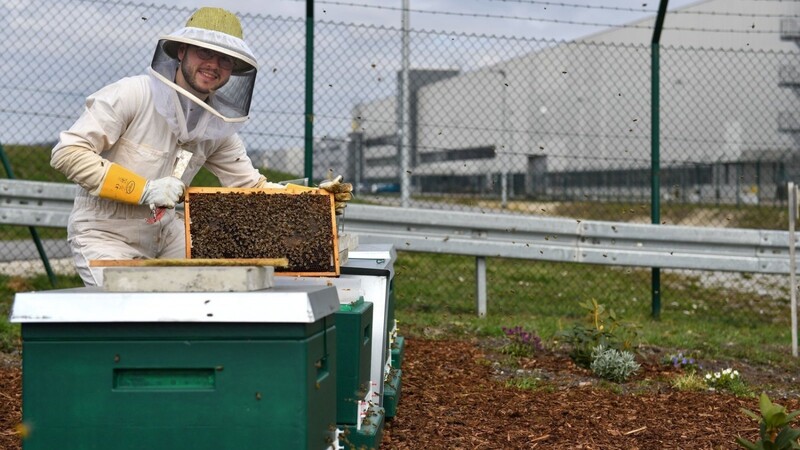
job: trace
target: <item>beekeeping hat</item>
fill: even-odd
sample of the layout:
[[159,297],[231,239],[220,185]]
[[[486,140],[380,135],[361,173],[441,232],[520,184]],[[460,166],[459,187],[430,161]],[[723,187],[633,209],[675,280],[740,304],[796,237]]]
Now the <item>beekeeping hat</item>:
[[179,43],[184,43],[208,48],[235,57],[235,62],[233,72],[238,73],[253,69],[257,66],[254,56],[244,41],[241,24],[236,15],[221,8],[204,7],[197,10],[188,20],[184,28],[162,38],[164,50],[170,57],[177,58]]
[[[258,65],[252,51],[244,41],[241,23],[235,14],[221,8],[203,7],[193,13],[184,27],[160,37],[151,66],[151,73],[197,103],[226,121],[243,121],[247,119]],[[178,86],[174,81],[178,63],[178,50],[181,44],[186,44],[205,48],[234,57],[234,65],[230,79],[226,84],[215,92],[207,102],[194,98],[192,94]]]

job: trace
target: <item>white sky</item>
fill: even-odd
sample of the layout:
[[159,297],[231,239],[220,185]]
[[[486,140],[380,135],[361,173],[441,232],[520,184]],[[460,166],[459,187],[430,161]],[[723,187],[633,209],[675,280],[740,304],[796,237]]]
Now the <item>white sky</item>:
[[[450,31],[561,40],[568,40],[589,35],[615,25],[630,23],[648,17],[655,18],[660,0],[560,0],[542,1],[520,0],[409,0],[411,28],[444,31]],[[403,0],[330,0],[329,4],[319,0],[315,5],[315,19],[385,26],[401,28]],[[239,12],[286,17],[305,18],[306,0],[203,0],[203,6],[216,6]],[[697,0],[669,0],[669,10],[692,4],[702,2]],[[176,0],[178,6],[194,7],[198,6],[197,0]],[[601,27],[553,22],[554,21],[596,23],[606,25]],[[348,4],[369,5],[374,7],[352,6]],[[440,14],[426,13],[421,11],[439,12]]]

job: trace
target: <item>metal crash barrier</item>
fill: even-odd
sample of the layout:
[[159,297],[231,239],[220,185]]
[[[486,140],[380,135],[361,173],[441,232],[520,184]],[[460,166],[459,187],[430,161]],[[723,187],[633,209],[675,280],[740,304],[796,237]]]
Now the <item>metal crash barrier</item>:
[[[360,242],[392,244],[398,251],[426,252],[476,256],[478,315],[486,315],[485,257],[496,257],[623,266],[778,274],[791,274],[789,236],[787,231],[641,224],[478,212],[467,212],[406,208],[399,215],[396,207],[349,204],[346,212],[345,223],[346,231],[359,237]],[[75,186],[63,183],[10,180],[0,180],[0,223],[31,226],[65,227],[72,204]]]

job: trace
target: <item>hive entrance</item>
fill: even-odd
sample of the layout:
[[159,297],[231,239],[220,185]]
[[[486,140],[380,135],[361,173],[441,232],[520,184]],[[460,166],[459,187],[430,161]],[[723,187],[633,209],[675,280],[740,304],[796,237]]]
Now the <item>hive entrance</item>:
[[284,189],[188,188],[186,198],[187,258],[236,259],[271,258],[287,258],[289,262],[288,268],[276,268],[276,273],[311,275],[338,275],[338,254],[334,212],[331,195],[324,191],[308,188]]

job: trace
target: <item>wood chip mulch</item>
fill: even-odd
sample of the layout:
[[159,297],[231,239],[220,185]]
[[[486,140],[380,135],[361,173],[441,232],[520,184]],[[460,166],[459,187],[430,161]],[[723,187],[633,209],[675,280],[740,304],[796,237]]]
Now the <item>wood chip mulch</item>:
[[0,449],[7,450],[15,450],[20,449],[21,445],[19,436],[17,431],[17,427],[21,422],[21,391],[22,387],[21,372],[19,366],[12,365],[8,366],[4,365],[0,365]]
[[[497,371],[477,344],[461,341],[435,341],[406,339],[401,395],[396,416],[386,423],[381,449],[390,450],[420,449],[627,449],[741,449],[734,440],[737,435],[753,441],[758,438],[757,424],[742,413],[740,407],[758,411],[758,401],[754,398],[738,398],[732,395],[712,392],[685,392],[654,385],[643,392],[619,394],[595,381],[528,390],[511,387],[497,380]],[[799,408],[797,398],[779,403],[791,410]],[[647,374],[628,383],[642,383]]]
[[[477,342],[412,339],[406,338],[401,393],[396,416],[385,423],[381,450],[432,449],[614,449],[637,450],[662,449],[736,449],[735,436],[742,436],[752,441],[758,438],[757,424],[740,412],[741,407],[758,412],[757,398],[740,398],[725,393],[677,391],[658,379],[664,376],[657,367],[644,365],[645,372],[623,385],[604,384],[588,377],[562,357],[537,357],[525,362],[524,366],[552,376],[534,390],[507,386],[489,352]],[[0,364],[0,450],[20,450],[20,440],[15,429],[21,420],[21,370],[18,364]],[[791,397],[782,400],[772,399],[791,410],[800,409],[800,398]],[[564,375],[571,370],[576,375],[571,379]]]

